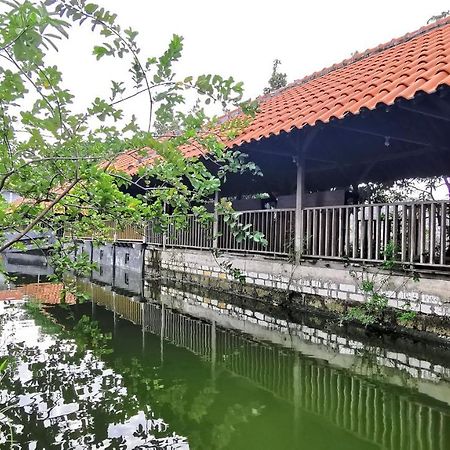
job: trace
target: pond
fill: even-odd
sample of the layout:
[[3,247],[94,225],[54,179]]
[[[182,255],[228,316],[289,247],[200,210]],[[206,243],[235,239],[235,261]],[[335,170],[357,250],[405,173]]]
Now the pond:
[[[253,302],[204,292],[197,286],[163,285],[143,280],[139,273],[129,271],[119,275],[128,288],[123,289],[79,279],[79,286],[92,300],[73,305],[70,296],[66,305],[58,305],[62,286],[47,283],[44,278],[26,277],[27,286],[9,291],[11,299],[18,292],[31,300],[26,303],[20,300],[0,302],[0,354],[11,359],[0,385],[1,448],[52,449],[291,449],[326,450],[411,449],[450,450],[450,355],[448,346],[415,342],[398,336],[380,336],[331,325],[311,316],[286,317]],[[47,306],[42,310],[32,299],[36,299]]]

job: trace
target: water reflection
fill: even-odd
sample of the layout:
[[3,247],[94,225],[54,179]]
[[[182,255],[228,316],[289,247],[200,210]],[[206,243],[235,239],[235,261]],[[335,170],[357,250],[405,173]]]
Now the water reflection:
[[[219,367],[248,380],[274,395],[292,404],[297,418],[304,412],[317,414],[327,425],[331,424],[381,448],[397,450],[405,448],[448,449],[450,425],[450,368],[434,361],[432,352],[425,359],[380,347],[366,346],[361,342],[305,325],[292,323],[199,295],[163,286],[156,301],[139,302],[97,286],[91,286],[94,301],[136,324],[141,325],[144,334],[148,332],[161,338],[160,353],[161,363],[164,358],[164,347],[167,342],[186,349],[211,363],[212,368]],[[302,423],[294,420],[293,428],[301,428]]]
[[[387,449],[397,450],[410,449],[446,450],[450,446],[450,356],[447,348],[377,337],[344,334],[342,330],[321,327],[309,316],[295,322],[254,305],[250,307],[233,298],[202,293],[201,289],[144,283],[137,273],[116,271],[117,287],[80,281],[80,287],[94,299],[93,303],[48,309],[53,320],[42,324],[16,308],[3,308],[1,336],[10,338],[8,352],[15,355],[18,362],[1,392],[1,404],[12,396],[17,406],[6,413],[14,425],[14,432],[22,448],[113,448],[272,449],[340,449],[344,450]],[[70,335],[54,328],[60,325],[72,331]]]
[[14,443],[13,448],[47,449],[52,448],[147,448],[162,449],[187,448],[186,440],[172,432],[166,422],[154,415],[150,405],[141,410],[138,400],[128,394],[127,387],[122,376],[114,372],[101,358],[105,353],[97,340],[93,349],[87,351],[86,347],[92,347],[93,329],[90,330],[89,345],[85,347],[79,343],[86,341],[87,326],[75,331],[76,339],[68,339],[60,329],[43,318],[38,326],[28,313],[15,305],[7,306],[3,302],[0,306],[0,338],[2,354],[7,354],[13,362],[3,378],[0,391],[0,404],[10,408],[2,411],[2,425],[0,435],[0,444],[5,445],[12,438]]

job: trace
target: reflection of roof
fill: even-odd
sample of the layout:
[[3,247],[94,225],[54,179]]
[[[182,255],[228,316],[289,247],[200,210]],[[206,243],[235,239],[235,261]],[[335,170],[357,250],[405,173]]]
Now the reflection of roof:
[[[0,291],[0,301],[11,300],[19,300],[26,296],[28,296],[36,300],[45,304],[61,304],[61,296],[63,292],[63,283],[33,283],[12,290],[4,291]],[[67,293],[65,303],[70,304],[75,304],[75,298],[73,294]]]
[[[22,288],[25,295],[27,295],[43,303],[48,304],[61,304],[61,297],[63,293],[63,287],[64,287],[62,283],[34,283],[32,284],[26,285]],[[66,293],[65,303],[70,304],[75,304],[75,299],[74,294]]]
[[[227,144],[230,147],[258,140],[289,131],[328,122],[333,118],[343,119],[346,115],[358,114],[364,109],[374,110],[378,105],[390,105],[400,98],[411,99],[419,92],[433,93],[441,85],[450,85],[450,19],[447,18],[370,50],[357,54],[351,58],[293,83],[288,86],[260,99],[259,112],[249,126],[235,139]],[[128,151],[119,156],[113,166],[132,175],[136,174],[138,167],[150,163],[154,157],[154,152],[150,151],[148,157],[142,157],[134,151]],[[197,149],[187,148],[191,156],[198,156],[201,152]]]
[[23,297],[23,292],[19,289],[14,289],[12,290],[8,290],[0,291],[0,301],[17,300],[21,300]]

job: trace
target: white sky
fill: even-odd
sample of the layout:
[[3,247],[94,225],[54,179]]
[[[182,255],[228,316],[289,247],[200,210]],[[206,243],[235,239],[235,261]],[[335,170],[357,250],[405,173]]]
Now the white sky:
[[[273,60],[278,57],[282,62],[281,71],[287,73],[289,83],[347,58],[355,51],[363,51],[424,26],[430,17],[450,9],[450,0],[376,0],[371,2],[359,0],[318,0],[298,2],[286,0],[261,1],[227,0],[217,2],[202,0],[171,0],[161,1],[139,0],[93,0],[118,15],[119,23],[125,28],[129,26],[139,32],[138,40],[144,61],[148,56],[159,56],[166,48],[173,33],[184,36],[184,49],[182,61],[177,67],[181,76],[215,73],[245,82],[245,98],[255,97],[261,93],[271,74]],[[128,65],[113,58],[106,58],[97,63],[92,54],[92,47],[100,42],[90,31],[88,25],[75,30],[69,42],[61,44],[59,53],[50,59],[62,69],[65,84],[76,96],[78,105],[85,109],[96,96],[109,96],[111,80],[126,80]],[[134,113],[142,127],[146,128],[148,109],[145,95],[121,105],[127,114]],[[438,197],[447,195],[446,190],[439,189]]]
[[[354,50],[362,51],[414,30],[425,24],[430,17],[450,8],[450,0],[381,0],[369,2],[352,0],[331,1],[325,0],[297,2],[285,0],[267,1],[226,0],[222,2],[199,0],[184,1],[180,0],[153,1],[147,0],[97,0],[111,11],[118,13],[120,23],[133,28],[140,33],[138,39],[145,56],[159,56],[166,47],[173,33],[183,35],[185,47],[183,59],[178,68],[182,75],[206,73],[217,73],[233,77],[244,82],[246,87],[246,98],[258,96],[266,85],[275,57],[282,60],[281,70],[287,73],[290,82],[349,57]],[[98,64],[92,55],[93,37],[86,25],[83,30],[77,31],[70,44],[64,44],[55,62],[63,69],[66,85],[87,102],[100,92],[109,93],[109,79],[120,79],[121,66],[116,60],[102,60]],[[133,101],[128,107],[141,118],[146,115],[146,105],[141,101]]]

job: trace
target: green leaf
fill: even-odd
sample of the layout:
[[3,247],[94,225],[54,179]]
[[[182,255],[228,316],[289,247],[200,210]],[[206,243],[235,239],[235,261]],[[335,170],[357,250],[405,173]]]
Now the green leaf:
[[90,3],[86,5],[84,9],[88,14],[92,14],[98,9],[98,5],[91,3]]

